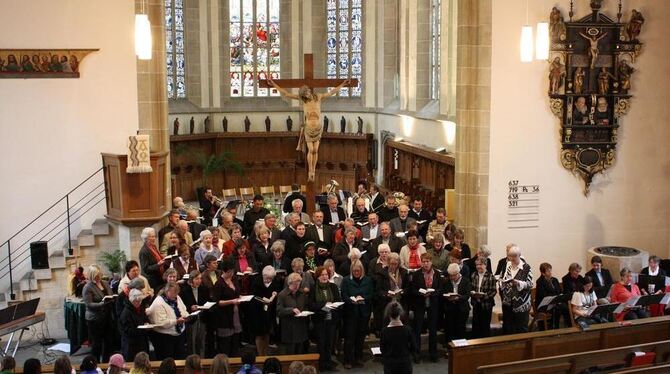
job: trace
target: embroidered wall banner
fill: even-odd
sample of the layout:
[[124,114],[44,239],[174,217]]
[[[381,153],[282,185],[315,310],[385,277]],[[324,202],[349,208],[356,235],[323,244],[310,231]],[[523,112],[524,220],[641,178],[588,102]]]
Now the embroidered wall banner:
[[128,142],[128,165],[126,171],[128,173],[149,173],[153,171],[150,162],[149,135],[137,135],[133,136],[130,136]]

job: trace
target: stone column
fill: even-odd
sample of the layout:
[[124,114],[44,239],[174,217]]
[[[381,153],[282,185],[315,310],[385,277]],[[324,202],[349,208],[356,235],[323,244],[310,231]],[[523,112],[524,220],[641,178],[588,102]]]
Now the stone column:
[[456,201],[456,224],[465,231],[465,239],[475,251],[478,246],[487,242],[489,167],[489,144],[491,73],[491,0],[458,1],[456,112],[456,162],[455,179]]

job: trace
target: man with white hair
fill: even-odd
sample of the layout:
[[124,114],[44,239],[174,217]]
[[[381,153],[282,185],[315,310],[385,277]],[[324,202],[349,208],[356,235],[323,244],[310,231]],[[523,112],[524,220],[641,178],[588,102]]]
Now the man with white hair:
[[453,263],[447,267],[448,280],[444,282],[443,294],[446,300],[445,305],[445,327],[446,341],[465,338],[466,328],[466,323],[469,315],[470,307],[469,301],[471,288],[471,284],[468,278],[461,276],[459,264]]
[[379,226],[379,236],[370,242],[370,256],[374,257],[377,256],[377,249],[379,245],[383,243],[388,244],[392,252],[399,253],[401,249],[405,244],[404,240],[392,234],[392,231],[389,224],[386,222],[382,222]]
[[403,204],[398,207],[398,217],[391,219],[389,223],[391,228],[394,233],[406,233],[409,229],[408,227],[417,221],[413,218],[409,217],[409,207]]
[[335,224],[345,220],[346,216],[345,212],[342,208],[338,206],[338,197],[334,194],[329,194],[327,198],[328,209],[324,213],[324,224]]
[[533,286],[533,278],[531,268],[529,265],[521,260],[521,249],[517,246],[512,244],[507,253],[507,262],[503,273],[500,279],[500,293],[502,301],[503,317],[503,333],[508,334],[528,332],[529,312],[531,308],[531,290]]
[[[303,212],[303,202],[299,199],[294,199],[291,204],[292,206],[292,213],[298,214],[299,220],[300,221],[307,224],[311,222],[308,214]],[[288,227],[289,223],[289,216],[288,214],[285,218],[285,223]]]
[[282,231],[279,238],[285,241],[289,240],[295,233],[295,229],[296,225],[300,222],[300,216],[295,213],[290,213],[286,218],[286,227]]

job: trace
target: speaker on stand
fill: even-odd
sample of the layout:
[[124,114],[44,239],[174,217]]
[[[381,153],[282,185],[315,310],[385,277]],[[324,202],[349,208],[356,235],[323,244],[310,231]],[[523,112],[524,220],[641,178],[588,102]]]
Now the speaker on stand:
[[30,243],[31,265],[33,270],[44,269],[49,269],[48,254],[48,247],[46,241],[38,241]]

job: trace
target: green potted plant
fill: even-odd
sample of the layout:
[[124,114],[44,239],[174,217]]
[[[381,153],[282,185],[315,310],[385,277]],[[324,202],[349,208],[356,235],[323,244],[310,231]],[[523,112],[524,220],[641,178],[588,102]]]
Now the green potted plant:
[[112,273],[112,279],[117,274],[121,274],[124,268],[125,264],[127,260],[125,252],[119,249],[111,251],[105,251],[101,253],[101,261],[104,266]]

